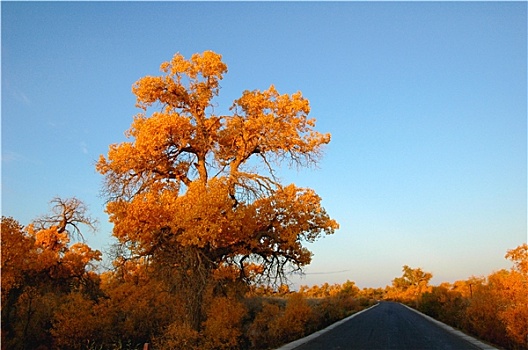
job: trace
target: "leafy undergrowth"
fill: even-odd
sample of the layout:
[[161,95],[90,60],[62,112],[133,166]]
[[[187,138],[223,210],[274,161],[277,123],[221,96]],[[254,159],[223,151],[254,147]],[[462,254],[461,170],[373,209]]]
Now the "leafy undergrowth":
[[253,297],[246,300],[248,307],[248,321],[245,336],[245,348],[252,349],[270,349],[303,337],[324,328],[333,323],[365,308],[374,304],[375,300],[359,299],[349,296],[339,296],[319,298],[307,298],[299,293],[293,293],[284,297]]

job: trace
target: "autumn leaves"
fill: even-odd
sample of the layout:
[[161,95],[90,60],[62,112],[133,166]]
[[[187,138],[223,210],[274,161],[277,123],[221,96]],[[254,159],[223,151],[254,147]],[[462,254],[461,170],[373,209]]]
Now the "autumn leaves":
[[[2,217],[1,238],[2,252],[1,261],[2,283],[2,348],[21,349],[51,348],[53,344],[58,348],[75,348],[70,346],[72,339],[79,340],[69,334],[74,322],[86,322],[82,314],[87,308],[90,315],[94,300],[100,296],[99,276],[95,271],[95,263],[101,260],[101,253],[82,242],[71,243],[76,238],[82,237],[82,229],[94,227],[95,221],[88,215],[86,206],[77,198],[63,199],[55,198],[52,203],[51,213],[36,219],[33,223],[24,228],[13,219]],[[77,306],[74,310],[65,310],[70,300],[75,301]],[[67,315],[75,315],[71,319]]]
[[106,157],[102,156],[96,166],[98,171],[105,176],[108,199],[107,211],[114,226],[114,235],[128,252],[131,259],[146,259],[153,269],[163,273],[161,278],[168,287],[188,300],[183,322],[199,333],[207,317],[206,292],[216,284],[210,277],[223,268],[235,273],[233,283],[283,283],[287,269],[298,269],[310,262],[311,254],[303,245],[303,241],[313,241],[321,235],[333,233],[338,225],[321,206],[321,200],[313,190],[298,188],[294,185],[282,185],[274,169],[284,162],[302,167],[317,162],[323,146],[330,141],[330,135],[314,131],[315,120],[308,119],[309,103],[300,93],[280,95],[273,85],[266,91],[245,91],[231,106],[232,115],[216,115],[212,107],[214,98],[219,94],[219,83],[228,68],[217,53],[207,51],[187,59],[179,54],[161,65],[161,75],[141,78],[132,87],[137,99],[136,105],[143,110],[135,119],[126,134],[131,141],[111,146]]

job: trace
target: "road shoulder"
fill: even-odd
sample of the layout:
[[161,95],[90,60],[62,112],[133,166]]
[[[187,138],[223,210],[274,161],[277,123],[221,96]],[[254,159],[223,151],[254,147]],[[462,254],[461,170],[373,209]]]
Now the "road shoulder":
[[499,350],[499,349],[483,342],[462,332],[462,331],[456,329],[421,312],[404,304],[400,304],[408,309],[420,315],[448,332],[461,338],[482,350]]

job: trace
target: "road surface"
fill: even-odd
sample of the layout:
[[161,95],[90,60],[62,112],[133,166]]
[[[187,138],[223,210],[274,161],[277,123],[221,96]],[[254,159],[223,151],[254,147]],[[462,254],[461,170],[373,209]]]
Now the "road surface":
[[466,349],[478,349],[487,348],[475,345],[455,334],[446,330],[419,314],[398,303],[388,302],[381,302],[380,304],[317,336],[301,345],[297,342],[280,349],[313,350],[352,349],[438,349],[446,350],[451,349],[461,350]]

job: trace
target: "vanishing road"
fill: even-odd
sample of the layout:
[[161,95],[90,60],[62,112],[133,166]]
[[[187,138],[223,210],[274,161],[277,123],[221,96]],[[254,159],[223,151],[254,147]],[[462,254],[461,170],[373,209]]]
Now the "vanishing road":
[[326,331],[302,344],[298,341],[280,349],[312,350],[351,349],[454,349],[460,350],[465,349],[494,349],[484,344],[474,344],[453,333],[448,331],[421,315],[400,304],[391,302],[381,302],[380,304],[346,321],[330,330]]

